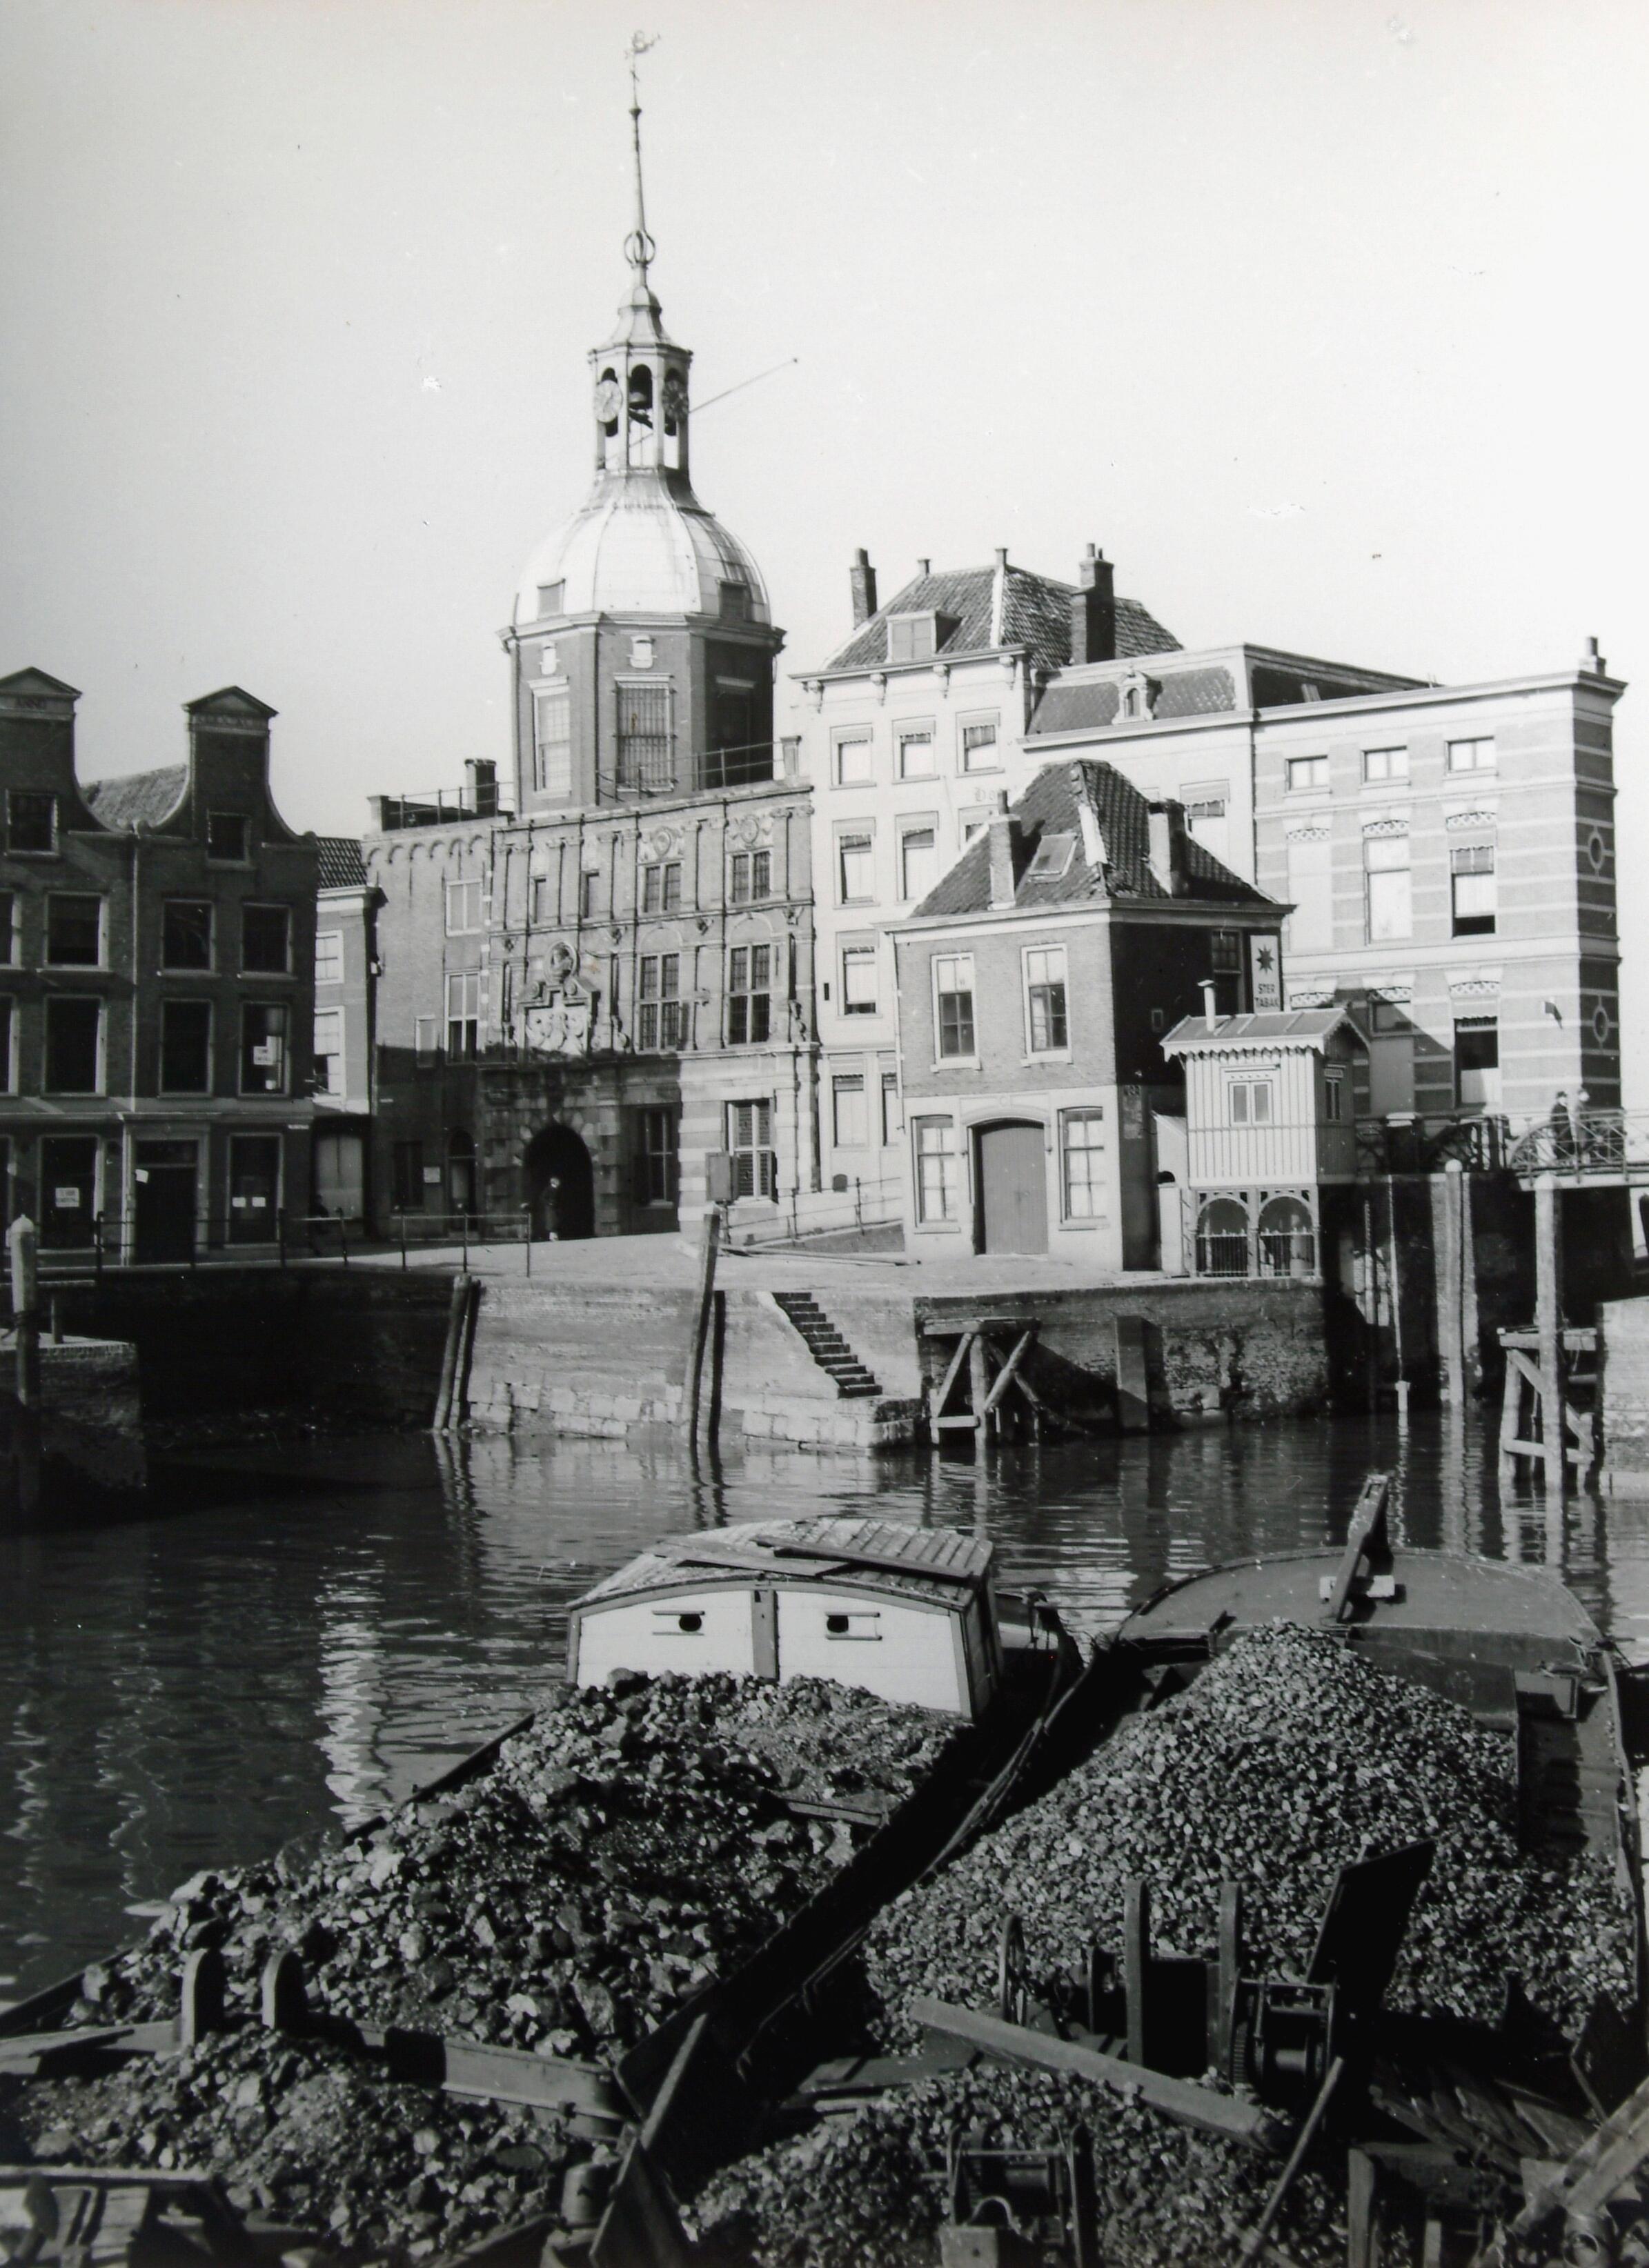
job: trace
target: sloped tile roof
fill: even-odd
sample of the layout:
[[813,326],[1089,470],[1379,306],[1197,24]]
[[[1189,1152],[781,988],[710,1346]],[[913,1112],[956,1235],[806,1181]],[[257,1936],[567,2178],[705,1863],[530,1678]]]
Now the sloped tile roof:
[[[1037,705],[1028,732],[1032,735],[1109,726],[1119,719],[1120,681],[1107,679],[1051,683]],[[1164,671],[1156,681],[1159,688],[1153,703],[1153,719],[1225,712],[1236,708],[1236,687],[1231,672],[1224,667]]]
[[360,843],[355,838],[316,836],[319,858],[319,887],[323,888],[361,887],[366,885],[367,879]]
[[85,800],[101,823],[115,829],[131,828],[140,823],[157,826],[176,808],[189,786],[189,766],[179,765],[92,782],[83,790]]
[[[824,665],[829,671],[874,667],[889,659],[888,619],[894,615],[934,612],[950,617],[957,625],[938,649],[941,658],[991,651],[995,644],[1028,647],[1034,660],[1050,670],[1067,667],[1071,659],[1069,608],[1076,586],[1009,563],[1004,570],[1002,637],[992,639],[995,567],[922,575],[907,584],[871,616]],[[1117,651],[1123,659],[1179,650],[1179,643],[1137,600],[1119,597],[1115,602]]]
[[1186,1049],[1199,1052],[1247,1046],[1307,1045],[1319,1048],[1342,1023],[1360,1042],[1364,1036],[1342,1005],[1308,1009],[1253,1012],[1217,1018],[1212,1031],[1202,1016],[1184,1017],[1162,1041],[1165,1051]]
[[[1099,761],[1080,759],[1046,766],[1011,809],[1017,821],[1016,906],[1022,909],[1098,899],[1167,899],[1169,895],[1149,867],[1149,801],[1114,768]],[[980,913],[990,908],[988,829],[980,835],[914,911],[917,917]],[[1264,907],[1273,902],[1187,836],[1183,844],[1187,899]],[[1031,878],[1029,870],[1042,836],[1061,832],[1076,836],[1075,853],[1062,875]],[[1091,867],[1083,850],[1080,807],[1084,798],[1096,816],[1105,848],[1104,865]]]

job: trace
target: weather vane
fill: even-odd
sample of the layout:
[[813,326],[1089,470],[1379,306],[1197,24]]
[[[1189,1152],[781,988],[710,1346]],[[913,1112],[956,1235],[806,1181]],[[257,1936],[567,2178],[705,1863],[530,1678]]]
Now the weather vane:
[[638,64],[640,58],[658,44],[659,35],[649,35],[639,31],[633,33],[626,51],[632,83],[632,99],[631,109],[635,179],[636,226],[625,241],[625,253],[631,264],[640,269],[644,281],[656,247],[646,227],[640,143],[640,107]]

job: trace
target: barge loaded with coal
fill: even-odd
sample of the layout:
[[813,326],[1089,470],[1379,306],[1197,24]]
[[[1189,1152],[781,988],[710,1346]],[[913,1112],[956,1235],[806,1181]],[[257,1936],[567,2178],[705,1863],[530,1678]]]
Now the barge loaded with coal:
[[0,2016],[0,2244],[15,2259],[578,2262],[597,2268],[867,2268],[884,2262],[1329,2262],[1649,2258],[1637,2180],[1649,2156],[1643,1905],[1634,1793],[1644,1693],[1568,1592],[1546,1574],[1391,1546],[1381,1478],[1365,1487],[1342,1549],[1216,1569],[1170,1585],[1083,1660],[1046,1605],[995,1591],[989,1546],[958,1533],[867,1520],[767,1522],[669,1539],[578,1604],[566,1696],[337,1848],[194,1880],[139,1945]]

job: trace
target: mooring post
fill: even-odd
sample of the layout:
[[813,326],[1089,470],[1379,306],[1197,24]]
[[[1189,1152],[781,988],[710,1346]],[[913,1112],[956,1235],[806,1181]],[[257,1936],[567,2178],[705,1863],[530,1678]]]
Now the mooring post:
[[982,1453],[986,1444],[988,1424],[987,1410],[989,1388],[988,1367],[985,1334],[982,1327],[974,1333],[969,1350],[970,1380],[976,1452]]
[[1437,1277],[1438,1336],[1443,1360],[1445,1401],[1450,1407],[1463,1407],[1467,1397],[1463,1319],[1463,1235],[1462,1167],[1457,1160],[1449,1160],[1440,1178],[1441,1201],[1436,1223],[1438,1246]]
[[1536,1311],[1539,1366],[1542,1376],[1542,1432],[1546,1487],[1561,1496],[1566,1486],[1565,1436],[1561,1317],[1561,1201],[1555,1177],[1546,1173],[1535,1181]]
[[694,1307],[687,1365],[687,1425],[690,1442],[697,1443],[699,1434],[704,1365],[713,1314],[716,1268],[723,1226],[721,1206],[712,1202],[706,1209],[701,1241],[698,1291]]
[[18,1404],[17,1457],[18,1512],[26,1519],[37,1516],[40,1507],[41,1474],[41,1394],[39,1303],[38,1240],[35,1226],[27,1215],[20,1215],[7,1233],[15,1335],[16,1395]]
[[1379,1370],[1378,1270],[1374,1239],[1372,1200],[1365,1189],[1363,1203],[1363,1265],[1365,1302],[1364,1365],[1367,1405],[1371,1414],[1377,1409]]

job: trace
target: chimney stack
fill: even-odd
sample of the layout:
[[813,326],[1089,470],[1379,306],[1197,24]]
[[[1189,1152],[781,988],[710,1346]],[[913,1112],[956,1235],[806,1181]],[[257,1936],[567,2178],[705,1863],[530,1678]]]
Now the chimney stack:
[[1114,568],[1091,542],[1079,566],[1079,587],[1071,599],[1071,660],[1073,666],[1116,659]]
[[1183,806],[1171,799],[1148,805],[1148,864],[1157,882],[1170,896],[1183,896],[1186,887],[1185,835]]
[[1216,983],[1211,979],[1201,980],[1201,989],[1203,998],[1205,1027],[1209,1033],[1216,1030],[1218,1020]]
[[1016,903],[1017,881],[1015,852],[1019,825],[1006,809],[993,813],[987,822],[990,890],[990,905],[993,909],[1009,908]]
[[864,548],[859,548],[850,574],[850,582],[854,627],[859,627],[877,611],[877,586],[876,571]]
[[1607,663],[1599,652],[1599,639],[1595,637],[1588,637],[1586,640],[1579,667],[1582,673],[1601,675],[1607,675]]

